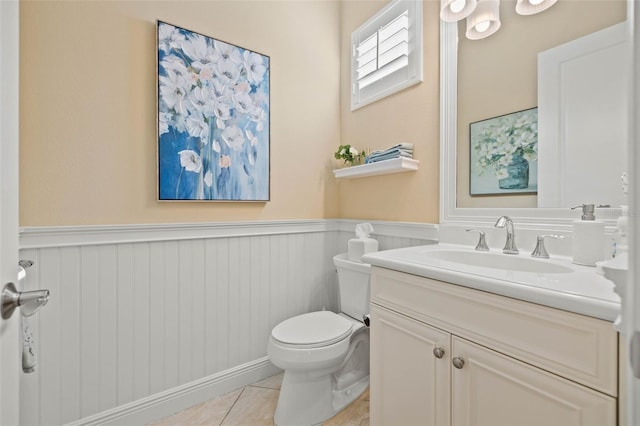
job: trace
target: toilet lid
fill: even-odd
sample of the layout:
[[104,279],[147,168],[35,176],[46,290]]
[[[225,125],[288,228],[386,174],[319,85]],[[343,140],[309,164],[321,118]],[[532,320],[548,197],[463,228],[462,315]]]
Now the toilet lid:
[[272,331],[272,337],[276,340],[282,343],[307,347],[320,347],[329,345],[342,340],[350,335],[354,323],[330,311],[318,311],[297,316],[286,320],[277,325]]

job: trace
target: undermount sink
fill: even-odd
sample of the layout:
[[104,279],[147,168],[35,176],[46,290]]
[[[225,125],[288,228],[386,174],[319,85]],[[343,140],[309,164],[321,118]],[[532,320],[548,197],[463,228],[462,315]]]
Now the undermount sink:
[[510,255],[499,253],[464,250],[432,250],[422,252],[427,260],[455,263],[463,265],[497,269],[514,271],[547,274],[551,274],[570,273],[574,271],[571,267],[564,265],[536,259],[523,257],[520,255]]

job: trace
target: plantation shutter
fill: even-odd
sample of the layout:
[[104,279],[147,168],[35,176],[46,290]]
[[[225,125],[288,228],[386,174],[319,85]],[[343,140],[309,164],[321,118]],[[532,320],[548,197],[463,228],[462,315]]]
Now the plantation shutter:
[[418,0],[395,0],[352,34],[352,98],[351,109],[353,110],[422,81],[422,2]]

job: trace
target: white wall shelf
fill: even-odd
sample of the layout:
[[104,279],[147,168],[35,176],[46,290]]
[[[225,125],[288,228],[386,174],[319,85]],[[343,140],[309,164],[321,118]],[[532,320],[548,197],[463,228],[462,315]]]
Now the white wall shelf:
[[333,170],[335,178],[345,178],[349,179],[403,172],[418,170],[419,161],[413,159],[402,157],[373,163],[349,167]]

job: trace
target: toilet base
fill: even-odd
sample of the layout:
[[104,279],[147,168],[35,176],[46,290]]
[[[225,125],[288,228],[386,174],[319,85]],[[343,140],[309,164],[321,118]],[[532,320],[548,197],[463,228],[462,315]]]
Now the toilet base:
[[358,398],[367,388],[369,384],[369,341],[368,330],[353,337],[352,348],[343,363],[331,369],[322,369],[309,372],[303,371],[285,370],[274,419],[275,424],[279,426],[289,426],[316,425],[334,416],[349,404]]
[[[362,378],[344,390],[331,390],[332,375],[312,379],[314,378],[293,377],[290,373],[288,381],[286,372],[274,417],[274,421],[277,426],[288,426],[317,425],[334,416],[349,404],[354,401],[365,392],[369,385],[369,376]],[[299,376],[299,372],[292,374]]]

